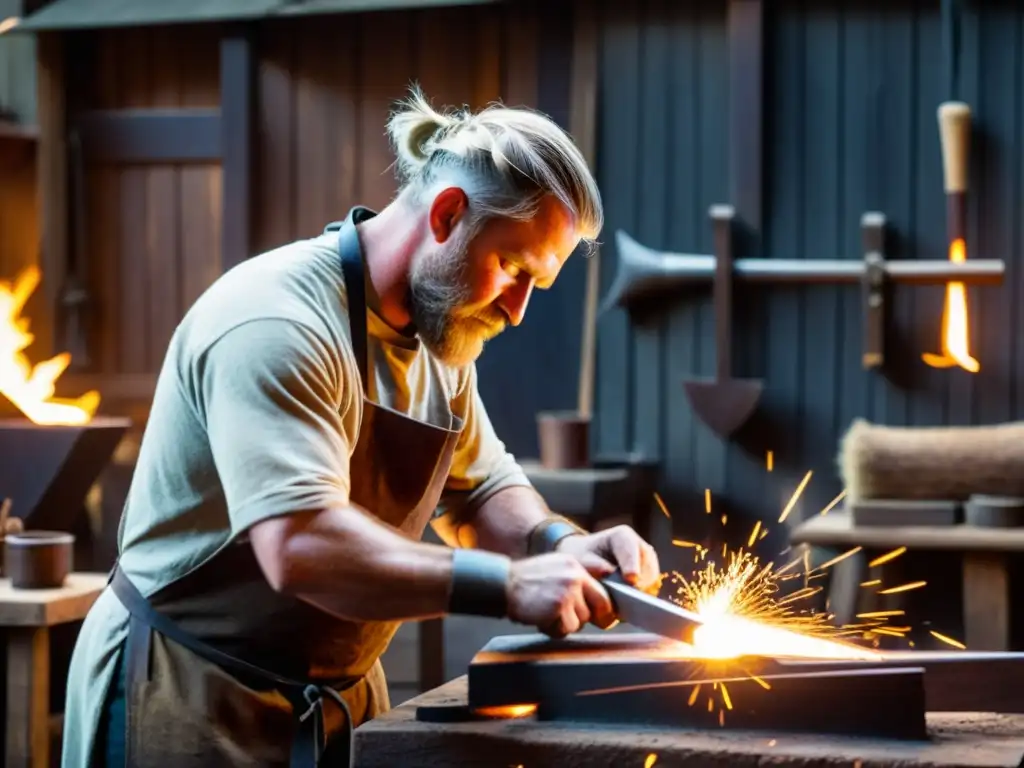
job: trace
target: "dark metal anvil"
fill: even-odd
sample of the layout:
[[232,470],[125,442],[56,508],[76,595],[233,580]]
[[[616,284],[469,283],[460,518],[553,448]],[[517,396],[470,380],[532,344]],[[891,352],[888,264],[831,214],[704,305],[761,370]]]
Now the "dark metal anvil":
[[696,727],[718,727],[851,734],[906,739],[926,738],[925,713],[942,711],[1024,713],[1024,654],[1000,653],[899,651],[879,652],[877,660],[833,660],[751,657],[717,660],[685,658],[685,647],[649,634],[579,635],[555,642],[541,635],[496,636],[473,659],[468,669],[469,710],[530,704],[537,719],[588,723]]

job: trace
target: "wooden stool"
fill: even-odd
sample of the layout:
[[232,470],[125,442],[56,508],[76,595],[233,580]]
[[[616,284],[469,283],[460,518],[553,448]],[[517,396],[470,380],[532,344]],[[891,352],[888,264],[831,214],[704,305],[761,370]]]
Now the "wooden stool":
[[50,627],[83,619],[107,583],[108,573],[71,573],[61,589],[13,590],[9,579],[0,579],[0,626],[6,639],[7,649],[5,767],[10,768],[49,768],[51,739],[50,716]]

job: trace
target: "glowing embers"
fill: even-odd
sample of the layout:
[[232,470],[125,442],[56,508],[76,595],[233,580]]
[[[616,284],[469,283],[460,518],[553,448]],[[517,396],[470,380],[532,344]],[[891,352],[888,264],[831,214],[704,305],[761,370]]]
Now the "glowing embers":
[[643,633],[607,635],[579,635],[555,642],[541,635],[496,637],[473,659],[468,672],[469,708],[536,703],[536,719],[612,725],[745,729],[875,736],[896,739],[924,739],[926,711],[1020,711],[1022,704],[1014,694],[1024,683],[1024,654],[953,652],[878,652],[872,660],[778,659],[750,656],[725,660],[685,658],[690,648]]

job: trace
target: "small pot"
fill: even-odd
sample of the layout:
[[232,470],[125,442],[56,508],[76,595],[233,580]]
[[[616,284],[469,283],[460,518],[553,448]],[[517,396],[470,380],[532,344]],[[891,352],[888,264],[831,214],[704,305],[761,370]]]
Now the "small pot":
[[581,469],[590,466],[589,430],[590,418],[575,411],[553,411],[538,413],[537,418],[539,432],[540,462],[544,468],[552,470]]
[[20,589],[41,589],[61,587],[72,570],[74,537],[71,533],[56,531],[27,531],[6,535],[4,545],[4,575],[11,579],[12,587]]

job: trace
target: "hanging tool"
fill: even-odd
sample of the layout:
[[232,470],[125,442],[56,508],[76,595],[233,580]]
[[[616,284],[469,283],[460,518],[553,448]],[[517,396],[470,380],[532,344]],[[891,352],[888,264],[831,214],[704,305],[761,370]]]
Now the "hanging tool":
[[713,380],[689,379],[683,383],[693,412],[713,431],[721,437],[727,437],[744,424],[756,410],[763,392],[763,381],[754,379],[738,379],[732,377],[732,314],[734,209],[730,206],[712,206],[710,213],[714,228],[715,272],[713,289],[714,301],[716,348],[716,376]]

